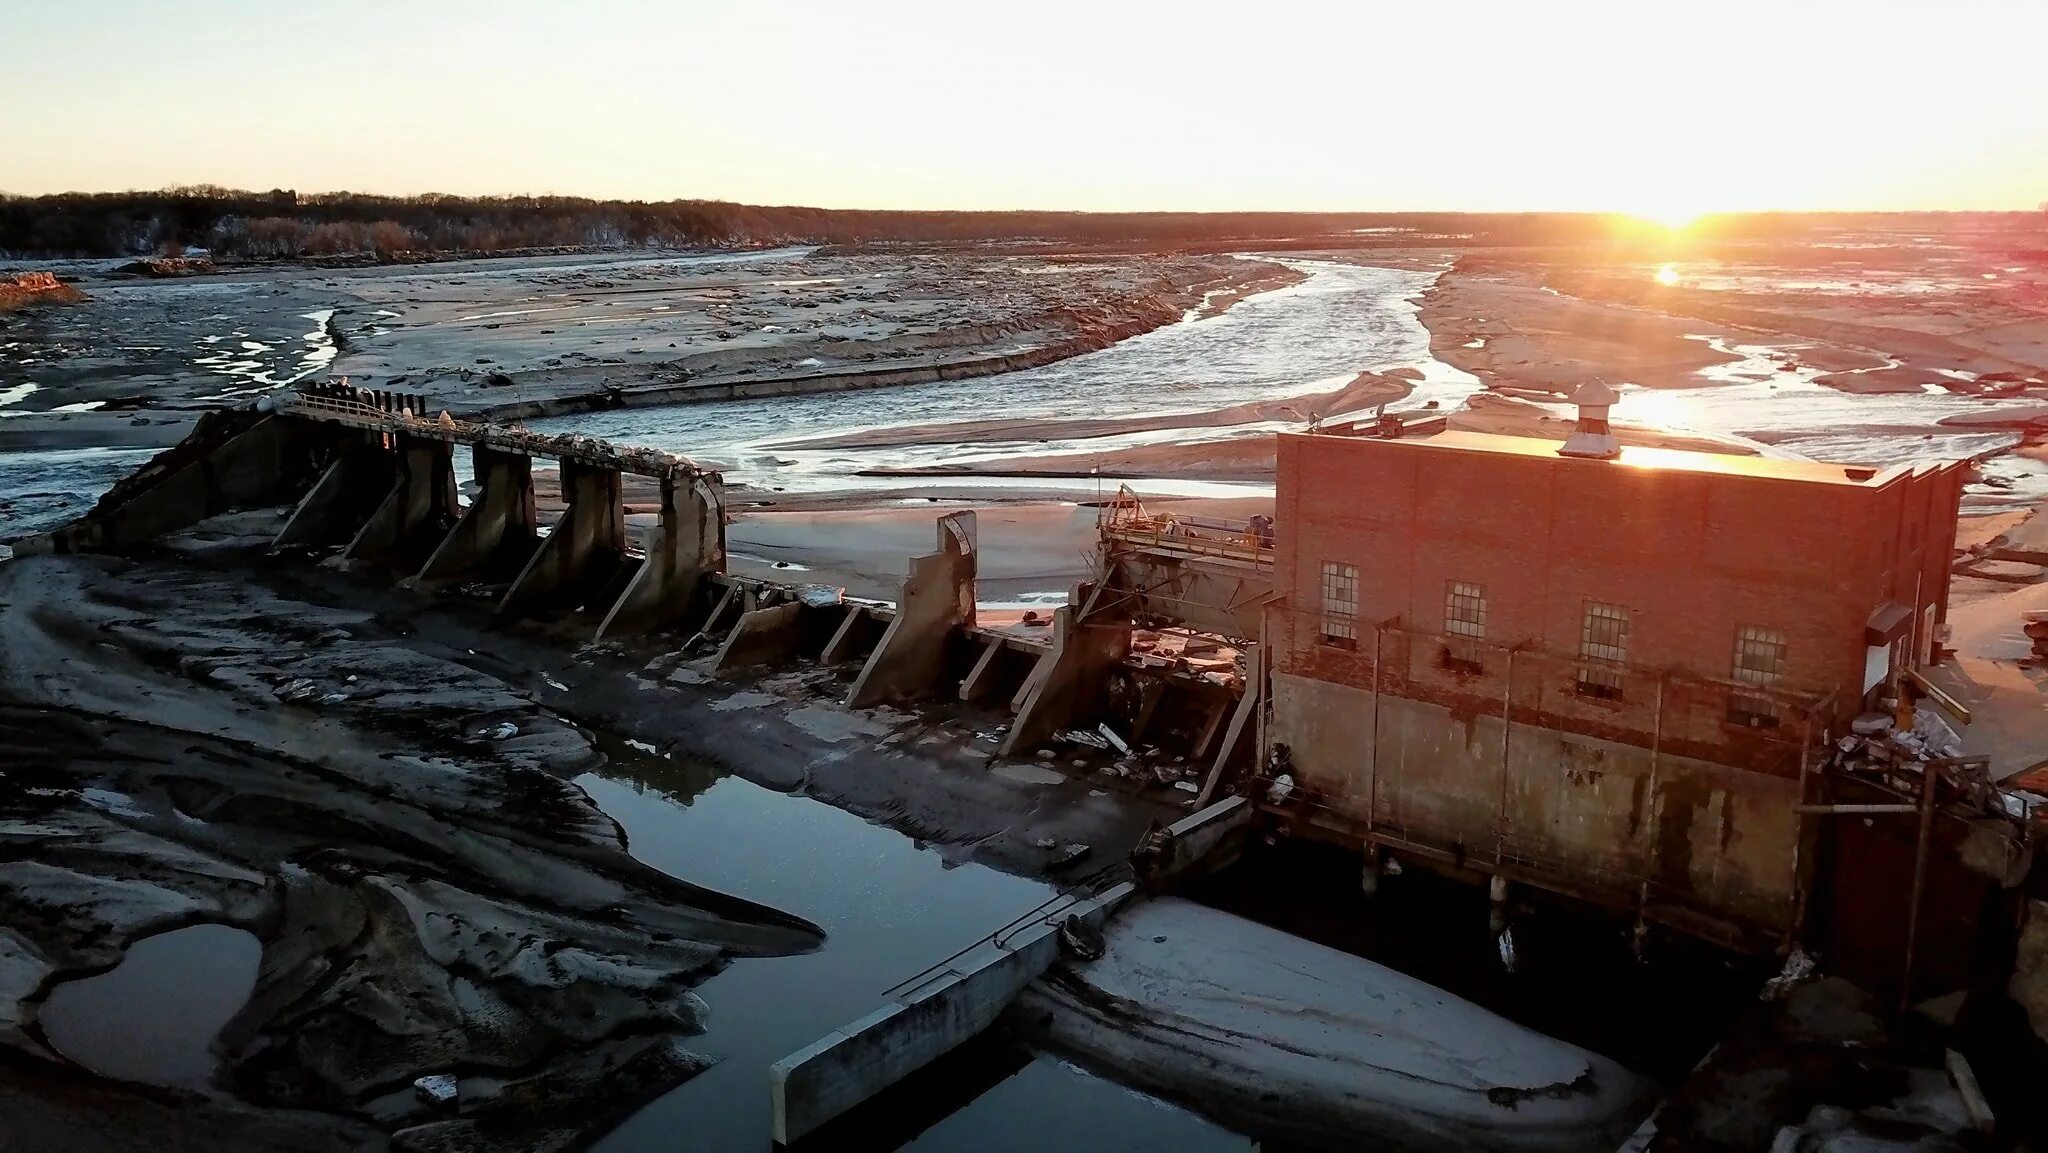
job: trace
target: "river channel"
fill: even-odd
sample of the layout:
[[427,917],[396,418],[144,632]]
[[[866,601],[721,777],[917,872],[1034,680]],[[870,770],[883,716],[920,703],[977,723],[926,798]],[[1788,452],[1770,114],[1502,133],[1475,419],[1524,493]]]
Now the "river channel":
[[[625,830],[634,856],[680,878],[809,918],[827,931],[823,949],[799,956],[738,960],[696,991],[711,1008],[707,1032],[690,1044],[720,1062],[646,1107],[594,1147],[601,1153],[769,1150],[770,1142],[769,1065],[880,1006],[885,991],[1038,906],[1054,893],[1047,885],[969,863],[957,864],[899,833],[809,798],[781,794],[692,764],[612,746],[612,764],[578,781]],[[885,1145],[924,1152],[1046,1149],[1229,1153],[1252,1148],[1251,1142],[1192,1114],[1087,1074],[1054,1058],[1017,1051],[978,1053],[976,1076],[952,1079],[908,1117],[890,1115]]]

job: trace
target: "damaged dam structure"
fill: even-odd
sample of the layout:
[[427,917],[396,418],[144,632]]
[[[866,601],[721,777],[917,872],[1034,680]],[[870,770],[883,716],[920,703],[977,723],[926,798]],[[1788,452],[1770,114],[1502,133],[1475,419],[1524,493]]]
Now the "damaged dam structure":
[[[727,572],[725,484],[718,472],[667,452],[428,414],[420,397],[323,384],[203,418],[189,437],[119,484],[82,520],[18,546],[19,553],[146,553],[228,531],[245,562],[270,545],[281,585],[303,580],[310,557],[350,573],[319,578],[344,597],[388,581],[424,594],[389,596],[399,622],[459,615],[470,651],[602,641],[632,674],[619,684],[699,700],[694,684],[772,686],[779,670],[854,710],[919,701],[946,706],[894,714],[916,742],[954,740],[995,776],[1069,790],[1135,778],[1134,821],[1072,837],[1019,839],[1058,895],[891,990],[878,1006],[763,1070],[779,1140],[858,1127],[865,1104],[1003,1019],[1115,1068],[1122,1080],[1319,1144],[1414,1123],[1414,1147],[1607,1149],[1646,1109],[1654,1089],[1620,1067],[1357,956],[1315,953],[1323,977],[1295,980],[1296,937],[1170,895],[1292,837],[1337,844],[1300,857],[1372,896],[1395,861],[1486,888],[1505,966],[1511,925],[1548,901],[1694,942],[1749,959],[1823,951],[1831,969],[1903,1001],[1955,989],[2032,865],[2034,827],[1974,759],[1948,748],[1938,673],[1959,468],[1940,464],[1883,471],[1678,453],[1632,454],[1602,442],[1594,413],[1571,443],[1445,433],[1427,413],[1280,437],[1277,517],[1237,522],[1155,512],[1124,490],[1097,512],[1092,569],[1048,618],[1011,622],[976,609],[981,533],[974,511],[936,514],[930,551],[909,558],[894,601],[849,601],[842,590]],[[1027,818],[1013,793],[992,808],[995,827]],[[942,792],[964,777],[940,769],[916,786]],[[1462,1040],[1438,1035],[1451,1019],[1474,1023]],[[1475,930],[1489,903],[1467,890]]]
[[[1108,674],[1128,657],[1129,640],[1075,625],[1095,586],[1086,585],[1041,628],[984,628],[976,620],[977,526],[972,510],[938,516],[933,552],[911,558],[894,604],[844,600],[839,591],[737,576],[725,570],[723,479],[679,455],[425,414],[420,396],[321,384],[240,410],[208,412],[185,440],[115,486],[85,518],[17,546],[18,553],[120,552],[233,509],[287,505],[292,509],[272,542],[273,552],[320,551],[340,565],[385,573],[421,589],[458,587],[491,597],[500,617],[567,622],[593,641],[661,632],[681,636],[689,652],[714,647],[719,671],[797,659],[860,667],[845,701],[852,708],[928,696],[1006,703],[1016,717],[1002,744],[1006,754],[1024,751],[1097,713]],[[1199,748],[1216,775],[1239,747],[1242,717],[1221,742],[1222,723],[1243,696],[1210,677],[1143,667],[1150,712],[1171,695],[1210,718]],[[551,527],[540,524],[534,458],[557,462],[563,513]],[[635,534],[626,519],[628,477],[651,484],[652,521]],[[457,494],[456,451],[469,451],[475,496],[465,507]]]
[[[420,398],[327,384],[204,418],[189,438],[119,485],[83,520],[21,546],[19,552],[123,551],[236,507],[291,505],[273,548],[330,550],[337,562],[493,599],[496,612],[601,639],[662,632],[724,671],[799,661],[851,667],[849,707],[935,697],[1004,708],[1000,754],[1024,756],[1081,729],[1127,752],[1173,728],[1198,808],[1233,792],[1252,799],[1262,825],[1360,849],[1369,892],[1389,854],[1490,885],[1502,920],[1515,888],[1554,895],[1752,956],[1821,943],[1876,987],[1947,986],[1969,964],[1974,924],[1949,923],[2027,871],[2032,834],[2001,807],[1979,764],[1949,756],[1911,706],[1944,699],[1934,684],[1961,472],[1955,464],[1876,469],[1614,448],[1598,391],[1582,394],[1581,433],[1566,443],[1457,433],[1399,418],[1280,437],[1277,518],[1238,525],[1150,515],[1126,492],[1102,510],[1095,570],[1039,627],[990,627],[977,620],[975,513],[939,515],[932,552],[912,558],[895,603],[848,602],[839,591],[726,573],[722,477],[673,454],[425,414]],[[1920,755],[1873,772],[1845,743],[1895,729]],[[557,462],[563,513],[549,529],[537,513],[535,457]],[[1133,638],[1161,628],[1194,637],[1178,659],[1160,659]],[[474,498],[458,499],[457,451],[470,454]],[[644,523],[628,531],[628,477]],[[1897,885],[1857,884],[1877,869]]]

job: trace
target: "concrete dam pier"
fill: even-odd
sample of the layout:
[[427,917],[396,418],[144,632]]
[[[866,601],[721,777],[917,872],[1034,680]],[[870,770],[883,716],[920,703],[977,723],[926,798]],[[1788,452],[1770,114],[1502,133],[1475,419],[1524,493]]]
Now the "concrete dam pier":
[[[933,551],[910,559],[895,604],[849,601],[836,589],[761,580],[727,573],[722,476],[674,453],[427,414],[420,396],[321,383],[238,410],[208,412],[185,439],[116,485],[86,517],[17,546],[21,554],[132,550],[226,512],[262,507],[290,508],[271,549],[328,552],[328,563],[381,572],[421,590],[456,587],[492,598],[499,617],[554,621],[598,640],[659,633],[679,637],[686,652],[714,652],[714,672],[806,659],[829,665],[860,664],[845,701],[852,708],[925,697],[1006,703],[1014,715],[1002,751],[1024,751],[1076,723],[1093,723],[1104,676],[1128,657],[1128,613],[1122,628],[1078,624],[1072,607],[1056,609],[1049,628],[986,628],[976,621],[977,524],[972,510],[937,517]],[[1152,706],[1173,695],[1219,719],[1235,711],[1238,698],[1207,678],[1139,665]],[[558,466],[563,513],[545,526],[536,501],[536,458]],[[651,521],[635,533],[627,520],[627,477],[651,479],[658,494]],[[1235,749],[1239,725],[1219,750],[1212,730],[1201,747],[1218,770]],[[468,449],[473,496],[465,506],[459,495],[457,449]],[[1084,585],[1076,602],[1092,606],[1093,587]]]

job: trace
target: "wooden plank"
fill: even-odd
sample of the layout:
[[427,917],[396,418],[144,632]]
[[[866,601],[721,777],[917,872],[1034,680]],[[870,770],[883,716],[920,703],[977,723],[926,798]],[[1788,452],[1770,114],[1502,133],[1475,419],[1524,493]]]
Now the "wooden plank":
[[1926,699],[1930,700],[1964,725],[1971,724],[1971,710],[1935,685],[1916,669],[1908,669],[1905,673],[1906,678]]

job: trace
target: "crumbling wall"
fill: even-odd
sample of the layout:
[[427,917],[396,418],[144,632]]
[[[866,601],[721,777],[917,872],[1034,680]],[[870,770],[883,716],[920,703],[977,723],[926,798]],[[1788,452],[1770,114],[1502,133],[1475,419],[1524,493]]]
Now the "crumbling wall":
[[244,411],[214,411],[203,414],[187,437],[112,487],[85,516],[53,532],[15,545],[18,554],[112,551],[135,547],[233,509],[280,504],[296,498],[314,478],[316,447],[326,432],[299,420]]
[[1719,921],[1725,935],[1775,939],[1792,912],[1794,854],[1799,835],[1797,780],[1736,769],[1631,745],[1517,722],[1506,726],[1499,715],[1459,715],[1445,706],[1276,672],[1270,741],[1287,745],[1292,775],[1311,800],[1363,833],[1369,818],[1376,833],[1470,863],[1541,878],[1560,890],[1634,906],[1647,883],[1652,918]]
[[855,708],[931,691],[945,668],[948,639],[957,631],[975,624],[976,524],[973,512],[967,511],[938,518],[936,552],[911,559],[894,617],[851,689],[847,703]]

